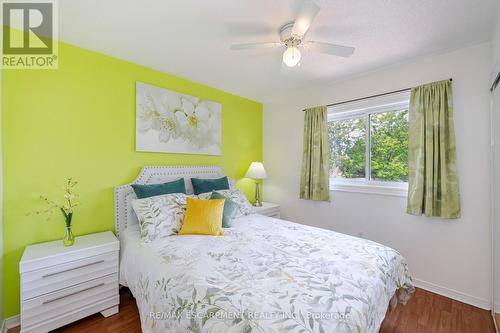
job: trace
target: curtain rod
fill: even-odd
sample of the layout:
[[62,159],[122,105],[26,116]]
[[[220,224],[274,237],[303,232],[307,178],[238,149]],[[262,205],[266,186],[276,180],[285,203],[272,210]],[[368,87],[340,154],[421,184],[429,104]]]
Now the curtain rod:
[[[360,98],[353,99],[345,101],[334,103],[326,105],[326,107],[330,107],[348,103],[353,102],[359,101],[372,98],[388,95],[401,92],[408,91],[412,89],[413,88],[404,88],[406,89],[402,89],[384,93],[378,94]],[[449,81],[453,81],[452,77],[451,79],[450,77]],[[301,110],[303,111],[307,110],[305,109]]]

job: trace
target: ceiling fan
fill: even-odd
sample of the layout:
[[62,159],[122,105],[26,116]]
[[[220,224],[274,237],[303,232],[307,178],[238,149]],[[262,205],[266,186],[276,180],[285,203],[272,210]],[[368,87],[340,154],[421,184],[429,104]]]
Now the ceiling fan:
[[265,48],[286,47],[283,56],[283,61],[287,66],[292,67],[296,66],[299,62],[301,58],[300,48],[305,45],[307,49],[335,56],[345,57],[349,57],[354,53],[355,47],[339,45],[329,43],[313,41],[304,41],[304,38],[320,8],[313,0],[304,0],[299,10],[297,18],[293,21],[285,24],[281,27],[279,32],[280,36],[280,42],[274,42],[251,43],[241,44],[234,44],[229,47],[233,50],[240,50],[260,48]]

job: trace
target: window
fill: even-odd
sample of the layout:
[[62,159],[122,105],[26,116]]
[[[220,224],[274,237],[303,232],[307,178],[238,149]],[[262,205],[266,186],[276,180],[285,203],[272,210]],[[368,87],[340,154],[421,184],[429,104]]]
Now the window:
[[330,177],[331,189],[335,190],[396,195],[406,195],[408,176],[408,120],[409,92],[404,92],[333,106],[328,109],[328,132],[330,147]]

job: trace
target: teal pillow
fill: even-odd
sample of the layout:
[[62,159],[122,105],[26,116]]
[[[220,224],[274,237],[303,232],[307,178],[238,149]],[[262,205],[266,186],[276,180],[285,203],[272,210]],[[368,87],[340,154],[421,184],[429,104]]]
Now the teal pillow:
[[190,178],[193,186],[194,194],[197,195],[201,193],[205,193],[214,191],[219,190],[229,190],[229,184],[228,179],[225,175],[225,177],[214,179],[208,179]]
[[134,184],[131,185],[137,197],[137,198],[141,199],[159,195],[177,193],[181,193],[186,194],[184,179],[180,177],[180,179],[174,181],[161,184],[150,184],[146,185]]
[[223,211],[222,226],[224,228],[228,228],[232,226],[232,224],[233,220],[237,213],[239,209],[239,207],[237,203],[232,200],[227,198],[221,194],[216,192],[212,192],[210,199],[225,199]]

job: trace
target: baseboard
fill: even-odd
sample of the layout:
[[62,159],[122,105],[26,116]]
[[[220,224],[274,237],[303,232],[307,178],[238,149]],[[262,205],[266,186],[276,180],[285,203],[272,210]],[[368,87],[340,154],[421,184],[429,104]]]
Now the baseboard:
[[492,315],[492,320],[495,328],[495,332],[497,332],[498,333],[500,328],[499,328],[496,318],[496,316],[493,312]]
[[418,279],[413,279],[415,286],[428,291],[450,298],[467,304],[487,310],[491,310],[491,301],[483,299],[460,292],[452,289],[441,286],[425,281]]
[[6,319],[5,319],[3,327],[2,333],[7,333],[8,329],[10,329],[16,327],[20,325],[20,316],[18,315],[10,317]]

